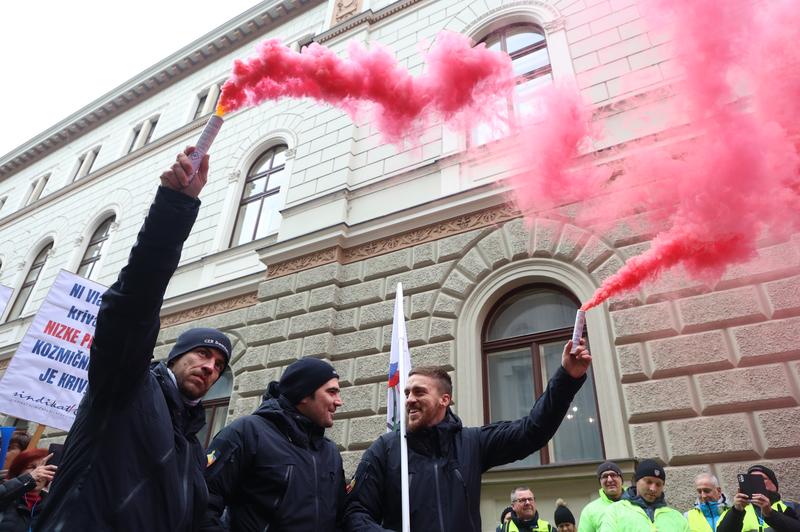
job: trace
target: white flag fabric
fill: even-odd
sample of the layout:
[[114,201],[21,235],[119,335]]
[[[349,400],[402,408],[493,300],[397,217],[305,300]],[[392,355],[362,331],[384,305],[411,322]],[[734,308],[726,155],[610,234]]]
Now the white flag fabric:
[[402,285],[398,283],[397,287],[393,320],[387,395],[387,431],[400,430],[400,417],[404,404],[404,394],[400,386],[400,356],[404,357],[404,367],[406,372],[411,370],[410,354],[408,346],[403,305]]
[[88,379],[89,350],[94,336],[96,321],[102,294],[107,290],[104,286],[63,270],[58,275],[20,344],[0,382],[0,412],[8,415],[64,430],[69,430],[75,418],[78,406],[86,390]]

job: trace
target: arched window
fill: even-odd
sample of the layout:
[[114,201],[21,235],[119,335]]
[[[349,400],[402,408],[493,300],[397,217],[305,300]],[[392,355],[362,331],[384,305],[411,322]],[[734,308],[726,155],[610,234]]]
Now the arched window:
[[197,434],[198,439],[204,448],[208,448],[209,445],[214,436],[224,427],[227,415],[227,412],[230,401],[230,396],[233,386],[233,375],[229,366],[226,369],[217,381],[203,398],[202,402],[205,412],[206,423],[202,429]]
[[[508,102],[508,114],[510,121],[529,111],[530,101],[529,94],[538,87],[553,80],[553,75],[544,30],[532,23],[514,23],[500,28],[490,33],[481,41],[489,49],[503,51],[511,57],[513,72],[517,76],[513,99]],[[479,144],[505,136],[506,132],[496,130],[486,124],[474,130],[472,142]]]
[[99,272],[97,266],[100,260],[103,247],[109,237],[111,227],[115,220],[115,216],[113,215],[105,219],[94,232],[88,244],[85,252],[76,273],[84,278],[94,279]]
[[[563,346],[570,339],[576,311],[579,305],[571,295],[558,288],[547,285],[525,286],[509,294],[495,305],[485,321],[482,338],[485,414],[486,422],[518,419],[528,414],[535,399],[543,393],[549,379],[560,366]],[[527,467],[548,464],[602,459],[604,455],[597,409],[594,380],[590,369],[587,380],[575,398],[556,435],[545,448],[525,460],[515,463],[513,467]]]
[[33,291],[46,262],[49,253],[53,246],[52,241],[39,252],[34,260],[22,285],[19,290],[16,298],[9,314],[7,321],[17,319],[22,313]]
[[264,237],[268,233],[273,215],[277,212],[280,187],[286,185],[287,177],[285,166],[287,145],[277,145],[262,153],[248,171],[241,199],[231,240],[231,246],[237,246]]

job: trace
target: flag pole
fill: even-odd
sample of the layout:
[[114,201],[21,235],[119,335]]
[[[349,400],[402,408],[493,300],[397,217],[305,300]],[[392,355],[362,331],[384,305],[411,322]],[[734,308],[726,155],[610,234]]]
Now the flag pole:
[[398,363],[400,401],[401,405],[399,409],[400,429],[401,473],[401,492],[402,532],[410,532],[410,514],[408,472],[408,453],[406,437],[406,423],[405,390],[409,372],[411,368],[406,366],[408,361],[405,355],[408,351],[408,347],[403,306],[403,297],[402,284],[398,282],[396,292],[395,315],[401,318],[397,324],[399,345],[401,352]]

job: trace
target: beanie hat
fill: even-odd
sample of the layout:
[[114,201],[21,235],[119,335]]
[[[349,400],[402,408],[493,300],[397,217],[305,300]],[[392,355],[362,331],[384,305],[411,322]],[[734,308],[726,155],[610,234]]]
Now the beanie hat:
[[747,471],[748,474],[755,471],[760,472],[764,474],[772,481],[775,486],[776,490],[780,487],[779,486],[775,473],[769,468],[765,466],[761,465],[752,465]]
[[294,406],[304,398],[311,395],[321,386],[333,378],[339,378],[338,374],[330,363],[310,356],[298,360],[289,365],[283,373],[278,384],[278,391]]
[[666,475],[664,469],[655,461],[651,459],[645,459],[638,464],[635,470],[635,482],[645,477],[653,477],[661,479],[662,481],[666,481]]
[[565,501],[562,499],[558,499],[556,502],[557,507],[554,513],[554,522],[556,526],[567,523],[576,524],[575,518],[572,513],[567,507]]
[[230,360],[230,354],[232,349],[230,340],[227,336],[216,329],[210,328],[193,328],[181,334],[169,353],[167,360],[168,365],[173,362],[177,358],[198,347],[203,346],[216,349],[222,353],[225,359],[226,367]]
[[597,474],[598,480],[604,472],[611,471],[615,472],[617,475],[622,476],[622,472],[619,466],[613,462],[609,461],[605,461],[597,467]]

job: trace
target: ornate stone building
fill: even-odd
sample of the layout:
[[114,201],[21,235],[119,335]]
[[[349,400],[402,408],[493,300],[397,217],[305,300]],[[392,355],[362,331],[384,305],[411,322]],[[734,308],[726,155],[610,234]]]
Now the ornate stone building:
[[[304,100],[285,100],[230,114],[212,149],[211,175],[198,219],[166,298],[156,357],[165,357],[176,337],[190,326],[222,327],[236,341],[231,373],[216,388],[209,404],[210,436],[222,425],[255,409],[268,382],[300,355],[329,358],[342,376],[343,406],[329,435],[339,444],[349,475],[363,450],[385,429],[386,380],[395,285],[403,282],[412,363],[446,365],[455,379],[455,410],[467,425],[521,416],[541,391],[571,330],[575,308],[628,259],[646,248],[655,230],[635,216],[603,229],[542,217],[528,224],[506,203],[502,180],[512,172],[490,150],[465,150],[470,141],[434,124],[421,135],[418,146],[403,148],[383,143],[369,122],[356,123],[336,109]],[[625,151],[603,150],[664,127],[633,133],[624,125],[636,117],[641,95],[664,90],[673,75],[663,36],[646,28],[635,0],[433,0],[369,1],[278,0],[265,2],[176,53],[0,159],[0,281],[16,291],[0,329],[0,352],[6,365],[57,272],[62,267],[110,285],[124,262],[162,172],[181,148],[197,139],[234,59],[248,55],[259,40],[278,36],[295,47],[315,40],[343,54],[348,41],[379,42],[394,50],[402,64],[418,73],[423,65],[420,52],[442,29],[460,32],[512,54],[523,91],[556,80],[574,80],[609,134],[592,158],[599,164],[611,163]],[[588,313],[588,334],[595,361],[591,377],[550,446],[528,460],[486,473],[481,508],[485,530],[492,530],[513,486],[530,485],[544,516],[550,518],[556,497],[566,498],[575,513],[596,494],[595,466],[604,459],[617,459],[630,472],[635,457],[657,457],[668,463],[668,497],[681,508],[694,501],[692,476],[710,466],[730,493],[735,491],[735,474],[757,460],[776,468],[785,497],[800,498],[800,351],[791,334],[800,324],[800,238],[765,242],[759,260],[733,269],[712,289],[673,275]],[[63,434],[47,432],[45,442],[63,438]]]

